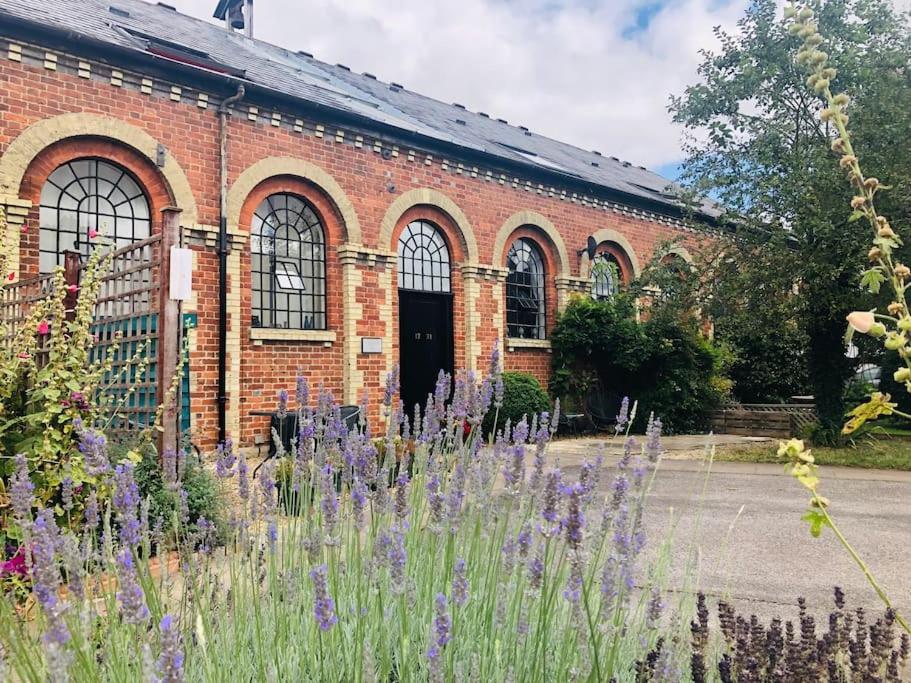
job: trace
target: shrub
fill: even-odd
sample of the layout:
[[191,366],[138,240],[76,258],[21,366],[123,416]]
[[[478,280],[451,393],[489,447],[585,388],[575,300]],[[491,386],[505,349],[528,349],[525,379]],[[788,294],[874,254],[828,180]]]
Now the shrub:
[[635,428],[642,430],[650,413],[661,416],[665,429],[671,432],[697,431],[705,428],[709,411],[714,408],[729,389],[729,384],[723,374],[730,355],[700,334],[696,321],[667,315],[657,315],[642,323],[636,321],[634,304],[629,296],[621,295],[609,300],[593,300],[587,297],[574,297],[558,320],[551,336],[553,350],[551,392],[555,395],[572,397],[575,404],[583,406],[586,394],[595,386],[600,390],[629,396],[640,401]]
[[[225,538],[223,501],[219,491],[218,483],[213,475],[203,464],[195,453],[187,455],[182,453],[181,476],[182,489],[186,494],[186,511],[191,530],[195,530],[199,519],[204,518],[216,526],[218,539]],[[151,445],[144,445],[135,450],[142,456],[135,469],[135,476],[140,498],[149,500],[148,518],[153,525],[160,525],[164,530],[172,529],[173,514],[180,512],[180,496],[166,486],[160,461],[156,451]],[[111,448],[112,461],[116,462],[126,455],[129,450],[125,445],[117,445]],[[176,539],[171,535],[165,539],[169,546]]]
[[489,410],[483,422],[483,430],[486,435],[494,428],[494,420],[496,416],[498,430],[503,428],[508,420],[515,426],[525,417],[530,421],[532,416],[551,411],[551,405],[547,394],[537,379],[528,373],[518,372],[504,372],[502,376],[503,382],[503,401],[498,414],[495,409]]

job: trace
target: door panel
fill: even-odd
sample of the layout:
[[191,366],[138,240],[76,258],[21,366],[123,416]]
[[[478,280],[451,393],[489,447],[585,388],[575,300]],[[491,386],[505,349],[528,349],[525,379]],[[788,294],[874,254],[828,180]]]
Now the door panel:
[[399,303],[401,396],[408,413],[412,414],[415,403],[424,406],[428,394],[433,391],[439,371],[442,369],[451,374],[453,370],[452,314],[452,297],[448,295],[399,290]]

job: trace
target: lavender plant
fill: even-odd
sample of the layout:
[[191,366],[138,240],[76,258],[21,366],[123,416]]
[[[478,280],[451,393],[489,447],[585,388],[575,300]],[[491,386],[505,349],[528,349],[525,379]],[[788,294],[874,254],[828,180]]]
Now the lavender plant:
[[[23,525],[37,542],[27,544],[30,572],[40,578],[39,610],[33,621],[24,620],[11,599],[0,600],[0,657],[17,680],[446,680],[627,680],[660,639],[680,679],[689,666],[686,631],[660,626],[672,607],[657,572],[644,566],[643,510],[650,477],[658,463],[660,422],[652,421],[647,450],[630,441],[606,495],[598,489],[603,470],[600,457],[567,471],[547,467],[546,448],[556,426],[548,413],[498,428],[490,443],[482,438],[481,425],[496,396],[498,363],[492,362],[492,374],[479,381],[469,373],[441,377],[423,409],[408,417],[397,397],[395,374],[390,375],[383,407],[387,420],[380,449],[368,423],[348,431],[330,394],[321,388],[312,404],[306,381],[298,381],[297,406],[281,404],[297,412],[299,429],[293,452],[281,454],[290,479],[279,506],[274,461],[261,467],[254,482],[244,456],[227,443],[218,450],[216,472],[233,500],[229,543],[216,549],[202,522],[191,527],[177,510],[169,520],[145,520],[129,464],[103,464],[104,446],[92,440],[92,461],[112,492],[82,533],[56,527],[45,510],[32,522],[32,492],[25,484],[16,490]],[[179,572],[153,557],[169,526],[178,539]],[[166,474],[177,496],[182,486],[178,467]],[[687,624],[686,613],[673,622]]]

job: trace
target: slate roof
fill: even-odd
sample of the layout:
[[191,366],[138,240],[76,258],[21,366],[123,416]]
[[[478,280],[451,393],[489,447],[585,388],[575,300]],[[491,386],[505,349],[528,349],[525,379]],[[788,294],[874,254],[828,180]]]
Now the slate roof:
[[[207,64],[258,87],[396,129],[533,169],[540,173],[579,180],[650,203],[656,203],[677,212],[681,205],[669,180],[644,168],[560,142],[452,104],[447,104],[340,66],[324,63],[304,53],[296,52],[225,30],[223,26],[187,16],[163,4],[151,4],[142,0],[0,0],[0,22],[3,18],[99,43],[148,55],[150,45],[166,50],[170,46],[191,54],[202,67]],[[699,209],[704,216],[715,217],[721,212],[707,202]]]

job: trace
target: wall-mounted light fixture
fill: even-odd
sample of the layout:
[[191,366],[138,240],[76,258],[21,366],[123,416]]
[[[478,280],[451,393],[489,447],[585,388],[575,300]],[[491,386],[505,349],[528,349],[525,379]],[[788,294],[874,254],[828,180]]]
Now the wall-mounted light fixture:
[[582,256],[582,255],[587,253],[590,262],[595,258],[595,257],[598,244],[596,239],[592,236],[589,236],[587,240],[587,246],[578,250],[578,256]]

